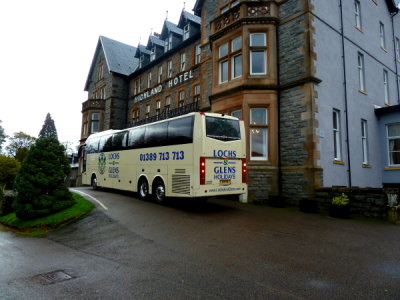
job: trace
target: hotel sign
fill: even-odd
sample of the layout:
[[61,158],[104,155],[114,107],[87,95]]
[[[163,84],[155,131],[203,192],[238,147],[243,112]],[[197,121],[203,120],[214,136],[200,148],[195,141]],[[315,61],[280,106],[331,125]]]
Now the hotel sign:
[[[167,88],[172,88],[190,80],[193,78],[193,73],[191,69],[190,71],[184,72],[181,74],[167,81],[164,85]],[[139,102],[156,95],[162,92],[163,88],[163,84],[161,84],[140,94],[134,97],[134,102]]]

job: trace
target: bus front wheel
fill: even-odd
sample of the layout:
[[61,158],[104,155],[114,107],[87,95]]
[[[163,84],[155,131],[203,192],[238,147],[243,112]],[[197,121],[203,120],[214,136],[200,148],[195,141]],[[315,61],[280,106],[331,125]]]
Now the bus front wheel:
[[93,190],[97,190],[98,188],[97,177],[95,176],[93,176],[91,181],[91,185]]
[[142,178],[143,179],[140,179],[138,186],[138,190],[139,198],[143,200],[147,199],[149,194],[149,188],[148,183],[146,179]]
[[163,203],[165,200],[165,186],[162,180],[161,179],[157,179],[153,185],[153,196],[155,201],[159,203]]

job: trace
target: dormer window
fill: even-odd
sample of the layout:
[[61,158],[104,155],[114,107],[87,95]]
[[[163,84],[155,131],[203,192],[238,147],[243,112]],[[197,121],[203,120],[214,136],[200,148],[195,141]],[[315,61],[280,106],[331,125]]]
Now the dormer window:
[[155,48],[154,46],[151,50],[150,57],[150,61],[156,60],[155,59]]
[[185,40],[189,38],[190,34],[189,29],[190,31],[190,27],[188,23],[187,25],[184,26],[183,33],[183,40]]
[[144,61],[144,55],[141,55],[140,57],[139,64],[139,68],[142,68]]
[[168,50],[171,50],[172,48],[172,34],[170,34],[168,40]]
[[168,38],[165,41],[164,47],[164,51],[166,52],[172,49],[172,34],[170,34]]

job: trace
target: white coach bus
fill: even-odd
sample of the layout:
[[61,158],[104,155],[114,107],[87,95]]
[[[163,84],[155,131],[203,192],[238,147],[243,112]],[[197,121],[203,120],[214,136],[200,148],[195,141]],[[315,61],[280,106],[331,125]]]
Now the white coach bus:
[[94,134],[87,138],[85,148],[82,178],[83,184],[90,185],[95,189],[99,187],[104,187],[137,192],[140,198],[145,199],[151,195],[157,202],[162,202],[167,197],[190,197],[194,198],[247,193],[246,177],[247,179],[245,133],[243,121],[230,116],[212,113],[196,112],[144,125],[122,130],[110,130]]

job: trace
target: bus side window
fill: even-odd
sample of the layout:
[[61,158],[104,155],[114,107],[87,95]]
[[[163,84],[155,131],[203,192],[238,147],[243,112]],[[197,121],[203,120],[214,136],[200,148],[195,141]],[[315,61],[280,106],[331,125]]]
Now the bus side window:
[[103,136],[101,139],[100,145],[101,144],[103,144],[103,147],[102,152],[112,151],[112,135],[107,135],[109,136]]
[[112,143],[112,151],[126,150],[126,140],[128,132],[126,130],[125,132],[121,132],[117,133],[113,136]]
[[140,128],[136,128],[129,130],[128,141],[127,145],[128,149],[135,149],[143,147],[144,145],[145,128],[143,127],[138,127]]
[[169,123],[170,123],[168,127],[168,137],[169,143],[170,145],[183,144],[192,143],[193,141],[193,131],[194,117],[186,117],[188,118],[183,118],[170,121]]
[[162,122],[162,123],[151,125],[146,128],[145,139],[145,145],[146,147],[150,147],[163,146],[168,145],[168,134],[167,136],[168,130],[168,123],[170,122]]
[[97,153],[98,151],[99,138],[93,138],[95,139],[91,139],[86,142],[86,152],[90,154],[91,153]]

